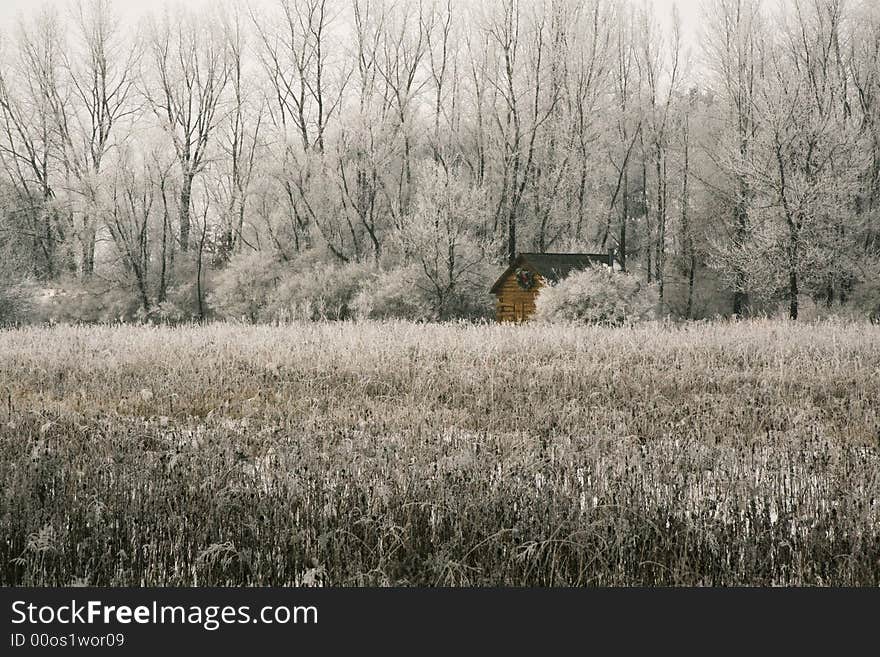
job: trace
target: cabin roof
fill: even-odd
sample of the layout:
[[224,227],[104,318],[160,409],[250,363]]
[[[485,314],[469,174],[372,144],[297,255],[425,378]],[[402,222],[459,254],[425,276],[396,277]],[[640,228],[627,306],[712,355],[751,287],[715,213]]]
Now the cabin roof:
[[570,253],[520,253],[514,262],[503,272],[490,289],[490,293],[495,293],[503,281],[518,268],[526,266],[537,272],[542,278],[551,283],[555,283],[569,275],[572,271],[584,269],[595,263],[608,264],[610,254]]

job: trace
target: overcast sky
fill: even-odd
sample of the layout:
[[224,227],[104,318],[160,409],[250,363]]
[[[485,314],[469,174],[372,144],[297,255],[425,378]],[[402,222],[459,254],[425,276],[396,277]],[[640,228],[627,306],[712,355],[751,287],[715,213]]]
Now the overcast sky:
[[[697,30],[699,21],[699,5],[701,0],[645,0],[649,4],[654,5],[657,9],[658,16],[671,25],[672,6],[676,4],[681,15],[685,41],[689,46],[697,42],[695,31]],[[0,0],[0,24],[7,25],[20,13],[33,11],[35,7],[45,3],[54,4],[60,7],[73,5],[76,0],[16,0]],[[115,4],[121,12],[135,16],[151,9],[163,6],[166,0],[115,0]],[[207,4],[206,0],[175,0],[183,4],[199,5]],[[257,5],[274,5],[277,0],[250,0],[250,3]]]

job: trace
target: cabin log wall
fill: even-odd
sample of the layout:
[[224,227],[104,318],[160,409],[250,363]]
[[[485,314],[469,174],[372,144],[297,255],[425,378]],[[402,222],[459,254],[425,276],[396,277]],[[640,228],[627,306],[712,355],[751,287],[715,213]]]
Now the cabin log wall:
[[496,291],[496,321],[522,321],[528,319],[535,311],[535,301],[542,285],[542,278],[536,274],[536,284],[532,289],[524,290],[517,283],[515,275],[511,274],[502,282]]

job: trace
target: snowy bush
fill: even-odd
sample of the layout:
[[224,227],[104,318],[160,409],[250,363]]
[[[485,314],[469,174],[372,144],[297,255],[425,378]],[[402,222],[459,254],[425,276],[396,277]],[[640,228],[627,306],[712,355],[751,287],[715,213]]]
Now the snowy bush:
[[633,275],[621,272],[615,272],[605,266],[595,266],[572,274],[555,285],[542,287],[536,302],[536,318],[548,321],[570,321],[617,326],[653,317],[658,302],[657,289],[640,281]]
[[208,302],[212,309],[220,316],[227,319],[244,319],[254,324],[262,319],[271,295],[278,282],[281,266],[276,258],[269,254],[258,251],[248,251],[234,256],[222,271],[214,277],[213,291],[208,298]]
[[359,263],[345,263],[341,264],[317,264],[307,268],[285,267],[276,288],[269,297],[267,313],[269,319],[277,321],[302,320],[340,320],[349,319],[353,316],[352,303],[355,296],[364,284],[372,279],[374,275],[371,265]]
[[365,319],[403,319],[417,321],[431,319],[434,313],[431,301],[425,291],[418,286],[419,269],[416,265],[380,273],[372,284],[363,288],[354,300],[354,307],[358,317]]

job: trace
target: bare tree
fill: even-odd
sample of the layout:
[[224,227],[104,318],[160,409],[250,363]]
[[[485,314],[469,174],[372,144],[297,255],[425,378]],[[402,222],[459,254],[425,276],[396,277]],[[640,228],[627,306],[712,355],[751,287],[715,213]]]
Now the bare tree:
[[420,268],[424,278],[418,284],[432,301],[434,316],[437,320],[449,319],[467,286],[481,285],[477,275],[485,257],[483,245],[473,229],[479,224],[479,218],[486,208],[486,200],[482,189],[474,187],[454,166],[426,162],[419,170],[417,196],[414,209],[397,234],[405,252]]
[[864,138],[865,146],[870,154],[870,163],[863,174],[864,190],[858,200],[858,211],[864,213],[873,213],[880,205],[880,9],[875,5],[866,4],[859,7],[850,41],[848,55],[846,61],[850,73],[849,78],[854,89],[855,100],[854,111],[860,118],[860,130]]
[[[443,166],[448,167],[444,150],[444,141],[450,137],[457,123],[456,115],[459,110],[457,103],[459,90],[457,48],[457,35],[453,33],[453,16],[456,10],[451,0],[447,0],[441,11],[434,5],[428,18],[422,17],[422,29],[425,35],[433,99],[432,109],[433,117],[433,133],[431,141],[431,148],[434,160]],[[441,135],[441,121],[448,130],[447,135]]]
[[500,186],[495,214],[495,225],[506,227],[506,249],[508,262],[513,262],[517,255],[517,231],[527,187],[534,163],[537,140],[542,128],[552,115],[560,98],[560,89],[551,87],[548,93],[544,93],[550,30],[546,14],[538,9],[529,17],[524,17],[518,0],[504,0],[497,9],[497,14],[490,16],[485,29],[496,55],[494,74],[489,79],[497,98],[492,118],[500,147],[499,160]]
[[691,176],[690,165],[691,141],[691,115],[697,100],[697,93],[695,88],[689,92],[681,117],[680,139],[682,155],[681,174],[680,218],[681,240],[687,275],[687,296],[686,307],[684,315],[687,320],[693,316],[693,309],[696,269],[697,265],[696,246],[690,211],[691,197],[691,191],[690,180]]
[[572,48],[573,52],[568,94],[572,106],[570,112],[574,129],[575,146],[580,166],[577,177],[577,204],[574,234],[575,240],[580,241],[583,235],[587,203],[587,181],[591,166],[596,161],[595,152],[601,129],[597,114],[610,71],[612,29],[608,26],[612,17],[611,11],[602,0],[593,0],[591,4],[581,5],[580,11],[575,14],[574,26],[580,30],[581,37]]
[[[765,128],[763,145],[771,156],[766,160],[756,160],[753,166],[753,186],[765,191],[784,222],[784,258],[790,319],[798,319],[803,272],[823,266],[816,256],[830,235],[845,229],[843,224],[835,225],[834,217],[854,194],[848,186],[853,180],[854,151],[853,131],[848,124],[849,108],[843,64],[837,46],[842,17],[841,3],[831,0],[823,5],[804,6],[795,2],[792,20],[770,52],[760,95],[756,104]],[[830,253],[830,266],[836,266],[836,257]]]
[[224,155],[223,164],[224,173],[221,178],[225,200],[217,202],[224,207],[220,241],[217,247],[218,264],[225,263],[233,252],[239,250],[245,242],[244,227],[247,205],[256,164],[256,158],[261,141],[265,109],[264,99],[259,97],[249,79],[253,77],[253,72],[248,69],[246,28],[241,11],[234,5],[223,17],[226,36],[231,104],[218,138]]
[[107,192],[104,211],[106,226],[118,254],[124,277],[133,279],[144,315],[149,315],[154,303],[150,288],[150,277],[152,237],[151,232],[154,211],[155,197],[146,177],[139,173],[131,161],[131,156],[127,154],[117,162],[115,174]]
[[69,81],[70,92],[66,98],[58,97],[53,107],[66,168],[76,180],[76,193],[83,199],[80,210],[81,226],[78,232],[81,245],[81,272],[88,277],[95,270],[96,219],[94,215],[104,160],[113,143],[113,134],[121,121],[140,110],[132,101],[137,61],[140,55],[137,43],[126,42],[123,29],[108,0],[77,1],[74,18],[75,46],[61,51],[63,67]]
[[[333,54],[341,49],[331,36],[337,27],[340,12],[337,6],[324,0],[278,0],[274,28],[267,26],[261,16],[251,13],[251,19],[256,31],[258,44],[257,54],[269,83],[266,105],[275,136],[274,147],[280,150],[274,177],[281,189],[279,199],[285,206],[286,230],[292,237],[296,251],[312,246],[311,231],[313,225],[320,231],[331,251],[341,259],[346,259],[347,246],[338,240],[336,210],[323,207],[329,176],[325,159],[326,132],[340,113],[352,66]],[[277,249],[280,243],[273,237]]]
[[[392,65],[388,63],[383,73],[383,57],[393,57],[389,50],[394,37],[387,34],[388,9],[381,3],[377,6],[365,1],[357,0],[353,3],[355,71],[353,75],[357,93],[353,115],[355,119],[341,127],[336,156],[335,171],[343,215],[354,256],[358,261],[369,249],[377,263],[381,252],[380,235],[382,228],[380,221],[384,214],[391,214],[393,223],[399,225],[401,220],[400,205],[395,209],[394,195],[387,191],[396,187],[398,204],[405,193],[405,165],[400,170],[396,184],[386,185],[383,175],[394,154],[395,140],[408,127],[398,119],[406,107],[406,98],[402,97],[395,108],[395,93],[390,84]],[[401,44],[404,65],[411,61],[405,45]],[[333,231],[341,237],[345,228],[334,226]],[[326,237],[329,231],[325,228],[321,230]],[[364,245],[365,240],[370,245],[368,250]]]
[[705,30],[704,47],[708,62],[723,95],[726,138],[722,152],[714,156],[715,161],[731,178],[731,187],[729,195],[732,199],[732,228],[725,252],[734,290],[732,310],[735,315],[740,315],[745,311],[747,300],[748,241],[750,229],[749,213],[753,195],[746,174],[751,162],[751,148],[758,129],[755,108],[756,87],[763,63],[761,49],[762,35],[760,29],[761,17],[757,0],[714,0],[705,6],[704,19]]
[[630,202],[630,163],[633,147],[642,134],[642,120],[638,115],[637,106],[639,90],[636,75],[637,55],[634,30],[635,26],[634,15],[630,7],[624,6],[618,14],[618,20],[614,42],[613,94],[615,102],[615,121],[611,130],[618,136],[612,148],[611,161],[617,173],[616,180],[608,207],[608,213],[600,243],[604,251],[612,234],[612,221],[613,211],[618,198],[620,211],[616,242],[617,259],[623,271],[626,271],[629,252],[627,231],[631,213]]
[[326,0],[278,0],[281,20],[275,30],[266,26],[258,15],[252,13],[251,17],[259,42],[258,56],[269,79],[271,87],[271,116],[276,124],[297,134],[304,152],[314,149],[323,153],[327,126],[338,112],[347,80],[346,73],[333,80],[327,67],[333,62],[330,57],[333,46],[328,35],[334,24],[338,14]]
[[188,251],[191,223],[193,181],[203,171],[208,161],[208,149],[221,117],[220,107],[229,72],[225,45],[214,18],[194,15],[180,10],[175,16],[166,13],[160,21],[153,20],[150,29],[150,48],[153,77],[145,88],[149,105],[170,139],[180,168],[181,179],[179,193],[179,236],[181,251]]
[[[664,63],[665,45],[654,20],[646,9],[642,12],[640,21],[641,51],[638,61],[645,91],[648,95],[646,112],[648,121],[650,146],[655,170],[655,205],[656,221],[649,231],[646,266],[649,280],[656,280],[660,299],[664,297],[664,270],[666,255],[666,238],[668,195],[667,159],[668,155],[667,130],[670,120],[670,108],[678,87],[681,63],[681,25],[677,10],[673,7],[673,24],[672,37],[669,44],[668,63]],[[642,192],[647,194],[646,184]],[[654,268],[652,273],[652,259]]]
[[379,76],[379,91],[387,100],[389,110],[393,119],[388,125],[391,139],[401,144],[400,164],[395,197],[388,197],[388,207],[394,216],[400,217],[408,213],[412,182],[413,116],[416,98],[428,84],[428,77],[420,74],[423,61],[428,53],[429,43],[428,35],[433,31],[435,18],[433,14],[424,12],[424,6],[419,4],[416,12],[408,3],[403,9],[393,13],[386,10],[381,26],[377,33],[378,47],[374,62]]
[[64,173],[59,167],[61,146],[57,134],[57,107],[62,103],[60,85],[61,65],[59,52],[62,41],[58,14],[45,8],[29,22],[23,21],[18,24],[14,54],[6,50],[10,65],[0,68],[0,115],[3,125],[0,159],[16,193],[15,212],[26,218],[27,236],[32,244],[33,272],[36,277],[50,279],[74,267],[74,262],[68,250],[70,234],[73,228],[68,214],[64,213],[57,202],[57,190],[64,185]]

